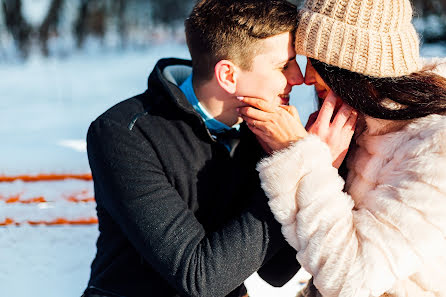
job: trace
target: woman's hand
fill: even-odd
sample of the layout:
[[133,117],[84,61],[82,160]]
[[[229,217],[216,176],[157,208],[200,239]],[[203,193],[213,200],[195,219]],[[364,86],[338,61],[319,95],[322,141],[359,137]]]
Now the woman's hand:
[[308,134],[307,132],[301,123],[296,107],[285,105],[278,106],[264,99],[247,97],[239,97],[240,100],[250,106],[238,108],[241,116],[248,125],[250,129],[257,137],[260,143],[266,152],[270,153],[273,151],[282,149],[288,147],[292,143],[304,137]]
[[333,158],[333,166],[337,169],[341,165],[347,153],[355,129],[358,113],[351,107],[343,102],[336,112],[336,108],[337,102],[341,102],[343,101],[330,90],[320,110],[314,123],[306,126],[309,133],[318,135],[329,147]]

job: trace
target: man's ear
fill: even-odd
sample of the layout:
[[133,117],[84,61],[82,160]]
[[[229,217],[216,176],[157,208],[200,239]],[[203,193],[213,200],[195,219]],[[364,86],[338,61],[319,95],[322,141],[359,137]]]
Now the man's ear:
[[238,69],[235,64],[228,60],[221,60],[216,64],[214,69],[215,71],[215,76],[220,86],[228,93],[233,94],[236,92],[236,85],[237,81]]

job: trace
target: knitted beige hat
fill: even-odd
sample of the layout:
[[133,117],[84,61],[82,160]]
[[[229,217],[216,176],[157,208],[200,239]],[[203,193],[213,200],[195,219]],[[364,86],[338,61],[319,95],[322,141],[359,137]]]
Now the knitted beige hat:
[[335,66],[366,75],[377,77],[394,77],[406,75],[419,70],[421,66],[419,55],[419,43],[418,36],[411,22],[412,14],[412,8],[409,0],[307,0],[299,14],[300,19],[296,35],[296,52],[300,55],[304,55]]

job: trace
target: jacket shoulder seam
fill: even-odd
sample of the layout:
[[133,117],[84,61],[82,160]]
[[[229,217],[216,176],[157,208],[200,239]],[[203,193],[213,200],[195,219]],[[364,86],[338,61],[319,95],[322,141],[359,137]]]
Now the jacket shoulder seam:
[[133,117],[129,124],[128,123],[127,127],[130,132],[134,127],[136,123],[139,118],[144,116],[148,114],[148,113],[147,109],[146,111],[138,113],[135,115]]

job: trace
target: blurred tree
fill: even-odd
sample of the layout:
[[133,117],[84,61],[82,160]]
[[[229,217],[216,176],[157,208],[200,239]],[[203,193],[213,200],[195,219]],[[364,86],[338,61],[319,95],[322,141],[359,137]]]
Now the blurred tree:
[[125,18],[126,14],[127,5],[128,1],[122,0],[115,0],[114,2],[113,0],[112,11],[112,15],[114,15],[116,19],[116,23],[117,29],[120,39],[121,46],[127,43],[126,41],[127,37],[127,22]]
[[6,27],[12,36],[22,56],[27,57],[30,47],[30,37],[32,29],[30,25],[26,21],[23,16],[22,11],[22,4],[21,0],[2,0],[2,6],[4,17]]
[[74,31],[77,44],[80,48],[83,44],[87,35],[92,35],[98,37],[102,39],[104,36],[106,28],[105,20],[106,16],[106,5],[105,0],[81,0],[80,3],[78,16],[74,26]]
[[427,43],[432,42],[446,42],[446,0],[412,0],[415,11],[415,16],[419,17],[416,21],[418,25],[417,28],[423,39],[423,41]]
[[57,27],[59,23],[61,9],[63,5],[63,0],[52,0],[51,4],[48,10],[47,14],[38,31],[39,39],[42,52],[47,57],[49,53],[48,48],[48,41],[50,34],[57,35]]
[[426,15],[433,14],[446,16],[446,0],[414,0],[412,1],[417,13],[421,16]]
[[102,39],[112,26],[118,33],[121,45],[124,44],[127,37],[128,21],[126,17],[127,7],[129,2],[133,2],[136,0],[81,0],[79,5],[78,14],[73,29],[77,45],[80,48],[83,44],[87,36],[90,35]]
[[169,26],[170,25],[174,26],[180,23],[182,24],[184,20],[188,15],[195,1],[173,0],[165,0],[161,1],[157,0],[151,0],[152,13],[152,17],[153,21],[157,24],[165,25]]
[[22,0],[3,0],[2,3],[4,18],[7,29],[10,33],[15,41],[20,52],[23,57],[27,56],[29,52],[32,39],[37,34],[42,53],[46,56],[48,55],[48,47],[47,45],[50,34],[57,35],[57,28],[60,13],[63,2],[63,0],[52,0],[48,10],[46,16],[41,24],[34,27],[30,25],[24,17],[22,11]]

